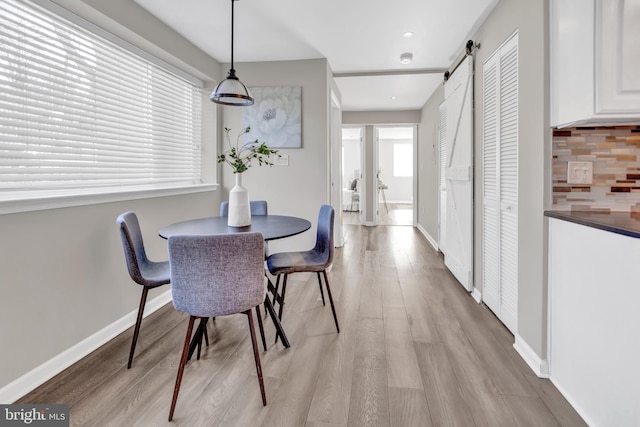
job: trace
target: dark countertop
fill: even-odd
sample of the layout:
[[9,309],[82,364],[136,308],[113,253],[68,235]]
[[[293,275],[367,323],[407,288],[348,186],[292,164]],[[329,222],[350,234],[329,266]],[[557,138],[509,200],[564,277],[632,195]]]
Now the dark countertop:
[[601,212],[579,211],[562,211],[553,210],[549,211],[545,211],[545,216],[575,223],[615,233],[637,238],[640,238],[640,213],[620,212]]

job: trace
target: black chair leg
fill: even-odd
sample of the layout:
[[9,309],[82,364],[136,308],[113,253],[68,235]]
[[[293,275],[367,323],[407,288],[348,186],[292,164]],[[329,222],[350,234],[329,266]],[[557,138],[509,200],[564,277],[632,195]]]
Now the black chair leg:
[[181,357],[173,395],[168,421],[172,421],[176,403],[181,383],[185,365],[186,363],[190,345],[191,337],[193,331],[193,327],[196,317],[194,316],[190,316],[186,335],[182,353]]
[[208,334],[207,323],[206,320],[204,326],[203,330],[205,342],[207,347],[209,346],[209,341]]
[[[283,280],[282,291],[282,292],[279,299],[280,306],[279,307],[278,313],[278,317],[280,320],[282,319],[283,309],[285,302],[285,296],[288,274],[284,274]],[[274,298],[277,297],[277,286],[276,288],[276,292]],[[276,343],[278,339],[278,335],[277,334],[275,340]]]
[[258,379],[261,391],[263,406],[267,404],[262,372],[259,354],[258,346],[255,334],[255,329],[253,321],[252,310],[248,310],[244,313],[247,314],[252,342],[253,350]]
[[320,291],[322,299],[323,305],[324,306],[326,305],[325,302],[324,294],[322,286],[321,275],[320,277],[320,272],[317,272],[317,277]]
[[277,336],[279,335],[282,342],[285,347],[288,348],[291,346],[279,320],[271,301],[267,295],[264,301],[265,309],[271,318],[274,324],[276,331]]
[[328,282],[326,270],[323,270],[324,279],[326,288],[330,303],[333,315],[337,330],[339,334],[340,330],[337,317],[335,308],[330,289],[329,282]]
[[259,305],[255,307],[256,310],[256,314],[258,321],[259,328],[263,345],[264,349],[264,351],[267,351],[267,347],[266,342],[264,330],[262,317],[260,311]]
[[200,318],[200,322],[198,327],[197,330],[198,338],[197,336],[198,341],[197,346],[197,360],[200,360],[202,343],[202,339],[204,336],[207,347],[209,344],[208,345],[207,329],[206,324],[208,320],[208,318]]
[[143,287],[136,323],[134,329],[134,334],[132,340],[127,368],[128,369],[131,367],[138,338],[141,324],[143,316],[144,309],[146,302],[148,291],[148,287]]
[[273,299],[272,304],[275,308],[276,301],[277,303],[278,290],[280,282],[280,279],[281,275],[278,275],[276,278],[276,282],[273,293]]

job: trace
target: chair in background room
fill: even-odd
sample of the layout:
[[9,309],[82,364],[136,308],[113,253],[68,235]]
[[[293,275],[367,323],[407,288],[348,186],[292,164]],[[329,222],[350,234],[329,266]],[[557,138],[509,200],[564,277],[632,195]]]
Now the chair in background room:
[[257,374],[262,396],[263,405],[266,405],[266,397],[252,313],[252,309],[255,307],[261,333],[264,337],[259,306],[265,299],[265,273],[264,268],[263,237],[261,233],[248,232],[219,235],[180,235],[170,236],[168,240],[173,303],[175,308],[190,315],[188,326],[174,390],[168,421],[172,420],[185,366],[187,359],[195,320],[241,313],[247,314]]
[[343,189],[343,211],[356,212],[360,210],[360,201],[359,184],[359,180],[356,178],[349,183],[349,187],[347,189]]
[[[335,213],[333,207],[324,204],[319,211],[316,243],[313,249],[307,251],[274,253],[267,258],[267,267],[272,275],[277,276],[273,299],[274,307],[276,302],[280,303],[279,312],[279,318],[282,318],[288,275],[297,272],[316,272],[324,306],[325,302],[322,286],[321,272],[323,276],[337,331],[340,332],[338,321],[327,275],[326,270],[332,263],[334,251],[334,245],[333,234]],[[278,290],[281,276],[283,277],[282,284],[282,291],[278,295]]]
[[[250,207],[251,215],[268,215],[268,210],[267,201],[261,200],[257,200],[253,201],[250,201]],[[227,201],[222,201],[220,207],[220,217],[228,217],[229,202]]]
[[127,266],[129,274],[134,281],[143,287],[130,352],[127,368],[131,367],[147,297],[148,290],[154,288],[170,283],[169,261],[155,262],[148,259],[144,246],[143,239],[137,216],[134,212],[129,211],[118,216],[117,221],[120,227],[120,233]]

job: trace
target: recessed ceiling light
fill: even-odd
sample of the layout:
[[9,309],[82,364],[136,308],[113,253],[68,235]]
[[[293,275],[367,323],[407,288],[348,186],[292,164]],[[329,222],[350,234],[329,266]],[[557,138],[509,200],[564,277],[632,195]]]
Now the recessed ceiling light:
[[412,53],[408,52],[406,52],[401,54],[400,59],[401,64],[410,64],[412,61],[413,57]]
[[395,96],[391,96],[391,100],[395,100],[397,98]]
[[402,36],[406,38],[409,38],[413,36],[413,32],[409,31],[407,31],[403,33]]

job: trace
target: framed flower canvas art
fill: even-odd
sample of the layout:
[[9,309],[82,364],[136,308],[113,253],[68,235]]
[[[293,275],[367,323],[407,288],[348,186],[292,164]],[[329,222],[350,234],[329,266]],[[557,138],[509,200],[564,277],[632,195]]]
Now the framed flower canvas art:
[[243,126],[251,129],[245,136],[245,140],[257,140],[272,148],[302,148],[301,131],[301,86],[279,86],[277,87],[255,87],[250,88],[255,101],[253,105],[243,108]]

